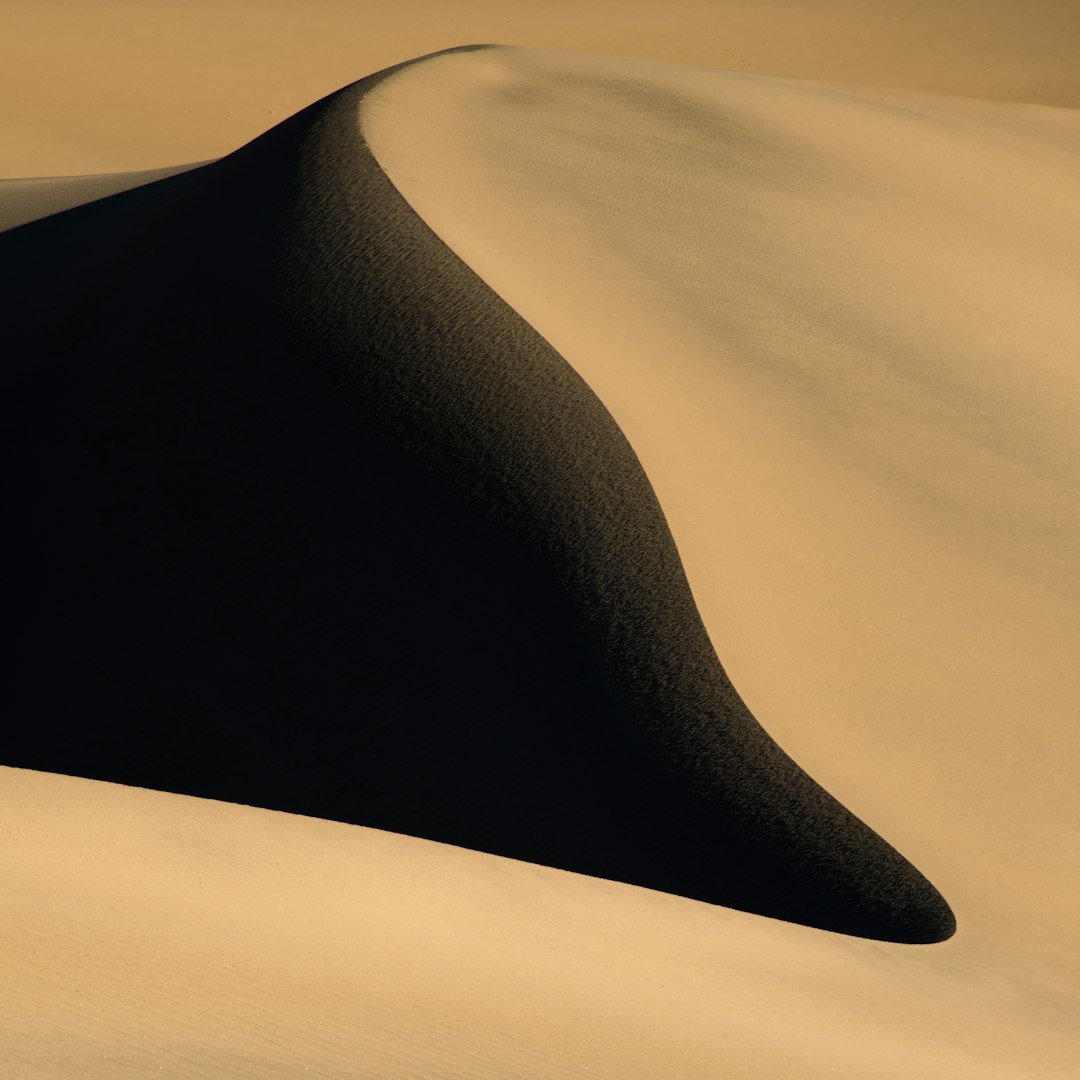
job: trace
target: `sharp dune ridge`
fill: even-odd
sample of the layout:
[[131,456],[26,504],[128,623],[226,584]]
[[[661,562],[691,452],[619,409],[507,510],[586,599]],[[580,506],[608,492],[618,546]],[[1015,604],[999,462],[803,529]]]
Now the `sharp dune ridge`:
[[24,624],[10,694],[23,723],[8,740],[7,764],[276,808],[398,831],[650,887],[844,933],[901,942],[940,942],[956,928],[948,903],[908,861],[812,780],[760,727],[728,680],[703,627],[660,506],[634,452],[605,407],[566,361],[446,246],[404,200],[367,149],[356,119],[360,102],[390,71],[335,92],[225,159],[10,231],[0,238],[0,263],[17,278],[9,296],[8,425],[23,468],[11,496],[20,518],[18,619]]
[[643,0],[513,0],[401,0],[377,9],[338,0],[191,0],[178,6],[173,0],[98,0],[77,4],[64,0],[4,0],[0,66],[13,89],[0,100],[0,176],[54,176],[142,169],[220,156],[361,74],[376,71],[458,41],[497,40],[506,44],[645,58],[727,69],[1070,106],[1080,103],[1080,78],[1075,61],[1075,42],[1080,36],[1080,10],[1068,0],[1036,0],[1021,7],[1012,0],[835,0],[796,5],[787,0],[676,0],[675,5]]

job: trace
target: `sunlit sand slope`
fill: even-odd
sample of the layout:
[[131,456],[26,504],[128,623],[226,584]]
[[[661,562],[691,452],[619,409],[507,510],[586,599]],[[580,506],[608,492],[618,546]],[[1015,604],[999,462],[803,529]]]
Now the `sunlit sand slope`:
[[636,450],[665,510],[705,622],[735,684],[766,727],[839,796],[880,826],[945,891],[958,915],[957,955],[1033,977],[1051,1000],[1078,1002],[1080,867],[1075,828],[1080,811],[1080,469],[1080,114],[1062,110],[919,95],[832,89],[805,82],[546,52],[494,50],[418,63],[381,84],[362,106],[362,131],[397,187],[441,237],[570,361],[604,401]]
[[1080,104],[1080,7],[1072,0],[820,0],[796,4],[788,0],[404,0],[375,5],[347,0],[54,0],[3,0],[0,17],[0,178],[142,169],[221,156],[358,76],[452,45],[482,41],[643,57],[713,67],[1074,106]]
[[762,730],[729,684],[700,621],[662,513],[636,457],[607,411],[567,363],[430,232],[388,181],[360,139],[356,106],[377,78],[330,97],[223,161],[13,230],[0,239],[0,262],[18,271],[9,324],[8,409],[24,468],[11,495],[21,514],[15,616],[23,627],[9,690],[22,725],[4,742],[7,763],[279,808],[392,829],[653,887],[834,930],[892,940],[940,941],[955,927],[950,908],[918,870],[814,782]]
[[281,1080],[298,1077],[430,1080],[597,1077],[777,1080],[1066,1080],[1076,1074],[1068,1018],[1028,999],[1025,987],[942,946],[916,947],[857,940],[601,880],[353,826],[69,778],[0,768],[0,1034],[5,1076],[17,1080],[100,1080],[161,1075],[171,1080]]

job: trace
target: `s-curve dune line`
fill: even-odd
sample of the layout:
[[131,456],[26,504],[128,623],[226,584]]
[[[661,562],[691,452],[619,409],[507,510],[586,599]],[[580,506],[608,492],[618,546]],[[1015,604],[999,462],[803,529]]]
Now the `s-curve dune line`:
[[950,907],[914,866],[820,787],[762,730],[725,677],[700,620],[660,507],[633,451],[603,405],[567,363],[439,240],[393,187],[359,136],[356,109],[382,75],[335,93],[224,160],[12,231],[0,239],[0,260],[22,273],[9,323],[14,344],[9,398],[26,460],[20,616],[26,623],[12,687],[19,714],[34,719],[8,740],[8,763],[307,813],[400,831],[661,889],[850,934],[906,942],[939,942],[955,929]]

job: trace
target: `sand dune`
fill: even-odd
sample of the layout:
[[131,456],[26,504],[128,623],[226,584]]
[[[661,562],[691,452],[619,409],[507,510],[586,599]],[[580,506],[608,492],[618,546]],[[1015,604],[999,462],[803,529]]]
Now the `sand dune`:
[[25,269],[12,326],[22,361],[11,393],[29,460],[27,566],[26,635],[14,691],[22,715],[48,717],[12,737],[7,763],[303,812],[401,831],[654,887],[831,929],[893,940],[940,941],[955,925],[947,905],[918,871],[815,784],[760,728],[733,690],[704,633],[662,514],[633,453],[606,410],[559,355],[444,247],[390,185],[360,140],[355,108],[372,83],[362,83],[321,103],[224,161],[7,233],[0,259]]
[[0,769],[0,895],[4,913],[0,1029],[7,1075],[23,1080],[79,1080],[153,1074],[179,1078],[378,1077],[666,1077],[828,1080],[871,1076],[889,1080],[1066,1080],[1075,1073],[1074,998],[1053,995],[949,944],[921,948],[854,939],[606,881],[358,827],[45,774]]
[[[1076,508],[1075,255],[1055,238],[1075,225],[1080,126],[1073,113],[525,50],[487,49],[437,56],[333,95],[227,159],[4,234],[0,258],[19,278],[10,303],[9,426],[26,461],[11,499],[31,508],[18,554],[16,712],[45,719],[18,732],[5,761],[354,820],[682,892],[809,926],[369,829],[21,770],[2,770],[7,935],[4,1033],[17,1076],[212,1075],[483,1075],[1069,1077],[1078,1048],[1075,892]],[[752,708],[796,759],[941,885],[960,921],[955,938],[927,947],[864,940],[811,927],[918,942],[947,936],[952,916],[923,876],[811,781],[757,726],[714,656],[710,636]]]

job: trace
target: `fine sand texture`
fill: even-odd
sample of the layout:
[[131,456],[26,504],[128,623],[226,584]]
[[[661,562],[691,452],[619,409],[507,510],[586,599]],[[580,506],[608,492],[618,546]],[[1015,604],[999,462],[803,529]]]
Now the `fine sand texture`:
[[[959,86],[881,72],[903,91],[837,84],[859,71],[784,69],[830,82],[532,49],[451,49],[347,86],[220,161],[163,177],[72,178],[66,205],[118,193],[0,235],[8,361],[4,371],[16,544],[11,602],[21,632],[7,684],[15,726],[0,768],[0,1053],[13,1077],[569,1076],[1066,1080],[1080,1055],[1076,821],[1080,808],[1077,320],[1080,116],[1069,109],[930,94],[927,89],[1021,98],[954,65]],[[7,188],[46,214],[64,181]],[[168,161],[216,154],[210,138]]]

